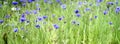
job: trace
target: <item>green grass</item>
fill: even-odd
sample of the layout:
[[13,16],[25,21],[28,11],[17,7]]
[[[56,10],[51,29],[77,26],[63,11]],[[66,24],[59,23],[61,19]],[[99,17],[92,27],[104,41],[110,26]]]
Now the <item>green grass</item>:
[[[74,1],[73,0],[71,5],[70,2],[71,2],[70,0],[66,2],[65,2],[62,0],[67,6],[67,8],[65,10],[61,8],[61,6],[53,0],[51,0],[55,3],[51,5],[49,4],[47,4],[42,1],[38,2],[35,2],[29,4],[28,3],[26,7],[22,7],[19,5],[17,6],[21,8],[21,10],[20,11],[16,11],[12,12],[11,9],[14,6],[10,4],[9,5],[2,5],[2,8],[0,8],[0,19],[4,19],[2,20],[6,21],[2,24],[0,24],[0,44],[4,44],[4,42],[3,38],[6,36],[8,43],[9,44],[120,44],[120,24],[119,26],[120,22],[120,14],[116,14],[115,12],[115,8],[118,6],[116,5],[111,6],[110,10],[107,15],[104,15],[103,12],[106,8],[106,2],[110,2],[107,0],[106,1],[99,3],[101,4],[100,6],[96,6],[96,2],[92,0],[87,1],[87,3],[93,3],[93,6],[89,6],[89,4],[83,5],[79,8],[78,5],[78,0]],[[37,3],[41,6],[38,6],[42,9],[41,10],[37,12],[39,13],[35,15],[33,14],[27,15],[27,19],[30,20],[30,24],[29,25],[25,25],[25,23],[20,23],[19,20],[21,14],[27,10],[29,11],[34,10],[35,10],[36,6],[35,3]],[[49,18],[38,23],[39,25],[40,23],[40,29],[35,28],[35,26],[37,23],[34,22],[37,16],[44,16],[42,15],[47,15],[48,17]],[[77,9],[81,10],[80,11],[81,17],[76,17],[74,11]],[[75,20],[79,22],[80,23],[79,27],[78,25],[71,24],[72,19],[73,20]],[[54,29],[53,24],[57,24],[61,27],[58,29]],[[3,17],[7,14],[11,14],[11,18],[7,19]],[[61,16],[62,16],[66,17],[61,21],[57,20],[59,19],[57,18]],[[90,11],[84,13],[84,9],[86,8],[90,8]],[[15,33],[13,30],[14,28],[18,28],[19,30]],[[94,17],[96,14],[98,17],[96,20]],[[14,24],[14,26],[7,25],[5,24]],[[22,30],[19,28],[23,27],[26,29]],[[111,25],[109,25],[109,21],[110,22],[114,23]],[[52,15],[55,14],[55,16],[53,19]],[[47,22],[47,24],[43,24],[43,22]],[[90,18],[92,18],[92,21],[90,21]],[[66,24],[64,24],[64,21],[66,21]],[[9,2],[7,3],[11,3],[8,0],[7,1]],[[120,5],[120,4],[118,5],[119,7]],[[48,8],[48,10],[45,9]],[[80,0],[83,1],[85,0]],[[114,0],[113,2],[115,2]]]

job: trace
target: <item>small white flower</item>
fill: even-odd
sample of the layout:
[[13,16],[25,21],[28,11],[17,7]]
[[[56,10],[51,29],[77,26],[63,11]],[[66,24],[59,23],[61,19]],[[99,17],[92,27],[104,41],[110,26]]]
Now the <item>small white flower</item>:
[[10,9],[13,11],[16,11],[16,8],[14,7]]

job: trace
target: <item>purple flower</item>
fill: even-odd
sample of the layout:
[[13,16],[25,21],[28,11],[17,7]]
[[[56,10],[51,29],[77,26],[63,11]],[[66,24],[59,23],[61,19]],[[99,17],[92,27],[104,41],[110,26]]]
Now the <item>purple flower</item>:
[[0,4],[0,9],[2,6],[2,4]]
[[43,16],[43,19],[46,19],[47,17],[48,16]]
[[14,32],[18,32],[18,28],[14,28]]
[[38,20],[41,21],[44,19],[42,17],[38,17]]
[[57,0],[55,1],[59,3],[60,1],[61,0]]
[[32,1],[33,0],[28,0],[28,3],[31,3]]
[[24,13],[20,16],[23,18],[25,18],[25,14]]
[[60,21],[63,19],[60,17],[57,19]]
[[105,15],[109,12],[105,10],[103,13]]
[[111,25],[114,23],[110,22],[108,23]]
[[44,0],[44,1],[46,4],[48,0]]
[[0,24],[1,24],[5,21],[2,20],[0,20]]
[[20,20],[20,22],[22,22],[26,21],[26,18],[21,17]]
[[97,17],[98,16],[94,16],[95,20]]
[[66,4],[62,4],[61,7],[61,8],[66,9]]
[[75,10],[76,15],[78,12],[79,14],[79,10]]
[[120,7],[117,7],[115,11],[117,12],[115,13],[119,13],[120,11]]
[[14,1],[12,3],[13,5],[17,5],[19,3]]
[[35,10],[32,11],[34,12],[32,13],[37,14],[37,11]]
[[104,0],[96,0],[96,2],[100,3],[101,2]]
[[60,27],[56,24],[53,24],[53,26],[56,30],[57,29]]
[[72,21],[72,24],[76,24],[76,21]]
[[25,14],[29,15],[31,12],[30,13],[27,9],[25,12]]
[[5,15],[5,18],[10,18],[10,15]]
[[39,28],[40,28],[40,25],[38,24],[34,27]]
[[86,8],[85,11],[89,11],[90,9],[91,8]]
[[26,6],[26,3],[22,3],[22,6]]
[[113,2],[107,2],[108,5],[113,5]]
[[78,14],[76,14],[77,17],[81,17],[80,16],[79,12]]

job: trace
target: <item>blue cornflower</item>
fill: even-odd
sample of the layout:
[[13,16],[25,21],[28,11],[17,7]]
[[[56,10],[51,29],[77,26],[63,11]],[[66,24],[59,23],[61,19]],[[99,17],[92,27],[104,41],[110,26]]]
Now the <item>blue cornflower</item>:
[[0,4],[0,9],[2,6],[2,4]]
[[62,4],[61,7],[61,8],[66,9],[66,4]]
[[117,12],[115,13],[119,13],[120,11],[120,7],[117,7],[115,11]]
[[32,1],[33,0],[28,0],[28,3],[31,3]]
[[76,24],[76,21],[72,21],[72,24]]
[[100,3],[101,2],[104,0],[96,0],[96,2]]
[[48,16],[43,16],[43,19],[46,19],[47,17]]
[[78,14],[76,14],[77,17],[81,17],[80,16],[79,12]]
[[79,14],[79,10],[75,10],[76,15],[78,12]]
[[26,21],[26,18],[21,17],[20,20],[20,22],[22,22]]
[[22,7],[23,5],[25,8],[26,4],[27,3],[22,3]]
[[44,19],[42,17],[38,17],[38,20],[41,21]]
[[114,23],[110,22],[108,23],[111,25]]
[[20,16],[23,18],[25,18],[25,14],[24,13]]
[[60,1],[61,0],[57,0],[55,1],[59,3]]
[[5,18],[10,18],[10,15],[5,15]]
[[108,5],[113,5],[113,2],[107,2]]
[[89,11],[90,9],[91,8],[86,8],[85,11]]
[[13,5],[17,5],[19,3],[15,1],[12,2]]
[[95,20],[97,17],[98,16],[94,16]]
[[5,21],[2,20],[0,20],[0,24],[1,24]]
[[61,21],[63,19],[60,17],[57,19]]
[[27,10],[24,12],[28,15],[32,12],[29,11]]
[[53,24],[53,26],[56,30],[57,29],[60,27],[56,24]]
[[44,0],[44,1],[46,4],[48,0]]
[[34,12],[32,13],[37,14],[37,11],[35,10],[32,11]]
[[40,28],[40,25],[38,24],[34,27],[39,28]]
[[105,15],[109,12],[105,10],[103,13]]
[[14,32],[18,32],[18,28],[14,28]]

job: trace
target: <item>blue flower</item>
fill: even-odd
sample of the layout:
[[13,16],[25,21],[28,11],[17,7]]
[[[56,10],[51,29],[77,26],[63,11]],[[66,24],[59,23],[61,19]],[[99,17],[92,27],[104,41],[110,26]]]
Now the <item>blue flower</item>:
[[0,24],[1,24],[5,21],[2,20],[0,20]]
[[66,4],[62,4],[61,7],[61,8],[66,9]]
[[72,21],[72,24],[76,24],[76,21]]
[[13,5],[17,5],[19,3],[15,1],[12,2]]
[[28,16],[30,13],[32,13],[27,10],[25,12]]
[[38,20],[41,21],[44,19],[42,17],[38,17]]
[[115,13],[119,13],[120,11],[120,7],[117,7],[115,11],[117,12]]
[[24,13],[20,16],[23,18],[25,18],[25,14]]
[[46,19],[47,17],[48,16],[43,16],[43,19]]
[[18,28],[14,28],[14,32],[18,32]]
[[44,1],[46,4],[48,0],[44,0]]
[[105,10],[103,13],[105,15],[109,12]]
[[39,28],[40,28],[40,25],[38,24],[34,27]]
[[57,0],[55,1],[59,3],[60,1],[61,0]]
[[81,17],[80,16],[79,12],[78,14],[76,14],[77,17]]
[[57,29],[60,27],[56,24],[53,24],[53,26],[56,30]]
[[104,0],[95,0],[99,3],[103,1]]
[[28,0],[28,3],[31,3],[32,1],[33,0]]
[[60,17],[57,19],[61,21],[63,19]]
[[0,9],[2,6],[2,4],[0,4]]
[[78,12],[79,14],[79,10],[75,10],[76,15]]
[[108,23],[111,25],[114,23],[110,22]]
[[10,15],[5,15],[5,18],[8,18],[6,19],[10,18]]
[[113,2],[107,2],[108,5],[113,5]]
[[20,20],[20,22],[22,22],[26,21],[26,18],[21,17]]
[[34,12],[32,13],[37,14],[37,11],[35,10],[32,11]]
[[89,11],[90,9],[91,8],[86,8],[85,11]]
[[26,4],[27,3],[22,3],[22,7],[23,5],[25,8]]
[[98,16],[94,16],[95,20],[97,17]]

